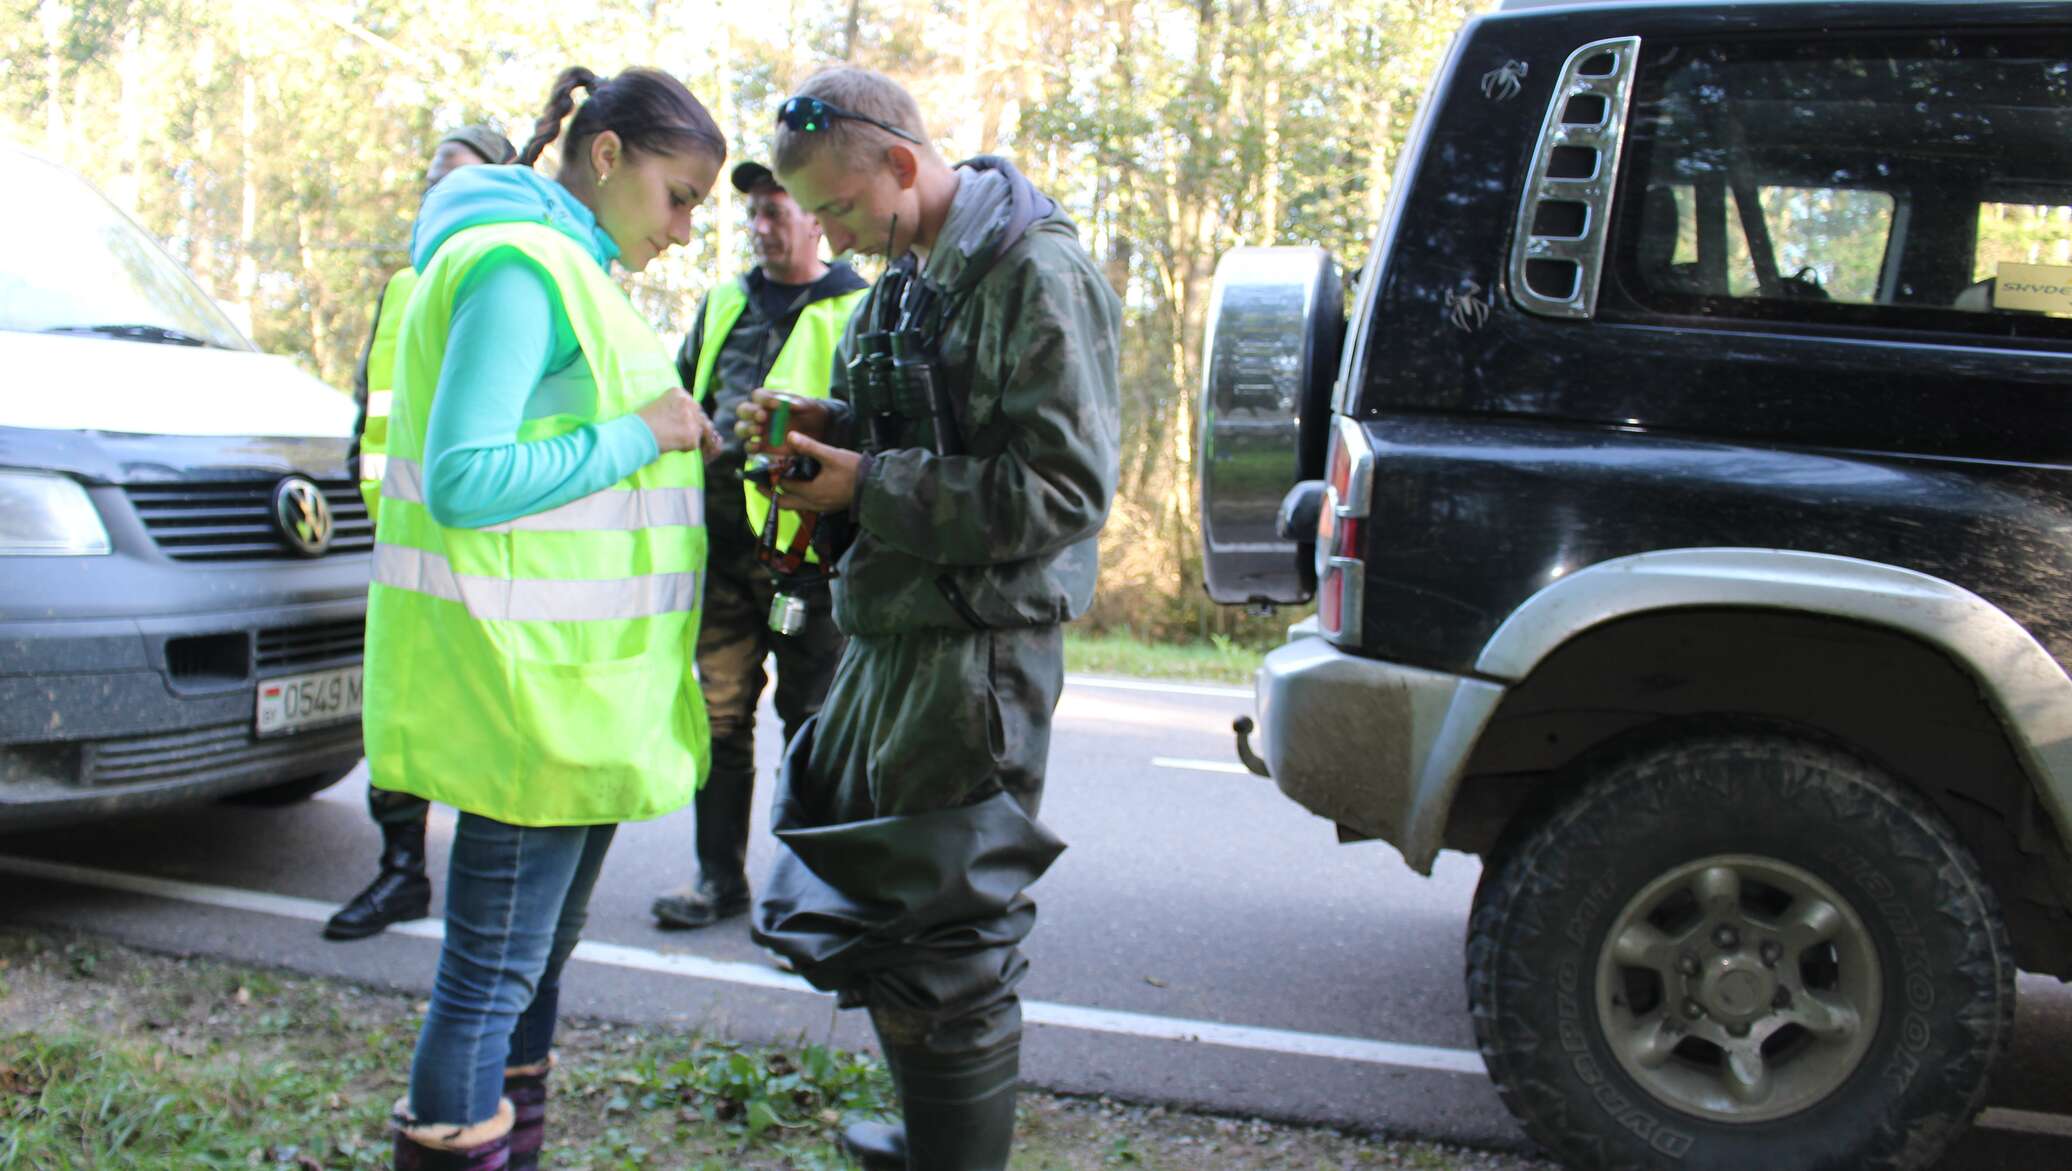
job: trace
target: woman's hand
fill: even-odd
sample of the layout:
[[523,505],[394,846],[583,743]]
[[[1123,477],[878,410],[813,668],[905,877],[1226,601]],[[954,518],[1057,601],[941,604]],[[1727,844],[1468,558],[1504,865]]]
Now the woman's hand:
[[637,412],[654,436],[661,452],[700,450],[708,461],[720,451],[720,440],[700,405],[680,386],[667,391]]

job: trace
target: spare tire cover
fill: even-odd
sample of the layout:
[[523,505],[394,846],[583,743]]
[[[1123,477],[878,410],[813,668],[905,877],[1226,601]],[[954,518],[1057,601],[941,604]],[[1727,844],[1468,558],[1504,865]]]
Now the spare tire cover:
[[1326,250],[1314,247],[1249,247],[1232,250],[1219,262],[1208,309],[1200,404],[1199,466],[1205,586],[1212,599],[1221,603],[1304,603],[1315,595],[1315,572],[1311,542],[1282,539],[1276,532],[1276,516],[1283,498],[1299,480],[1321,476],[1331,397],[1345,331],[1342,288],[1336,262]]

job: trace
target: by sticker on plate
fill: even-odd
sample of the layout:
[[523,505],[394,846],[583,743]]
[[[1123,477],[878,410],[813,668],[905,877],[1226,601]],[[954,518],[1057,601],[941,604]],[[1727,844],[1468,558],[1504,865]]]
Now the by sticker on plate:
[[1996,266],[1993,300],[1993,308],[2047,313],[2053,315],[2072,316],[2072,266],[2004,262]]

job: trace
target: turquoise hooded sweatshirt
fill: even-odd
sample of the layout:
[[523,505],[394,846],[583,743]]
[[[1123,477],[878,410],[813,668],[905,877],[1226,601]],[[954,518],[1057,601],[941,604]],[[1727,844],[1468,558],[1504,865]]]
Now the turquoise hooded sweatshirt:
[[[427,429],[424,460],[426,506],[436,522],[450,527],[481,528],[550,509],[608,487],[655,459],[660,451],[651,430],[633,414],[539,441],[519,442],[518,429],[526,419],[595,410],[595,387],[557,290],[544,272],[517,249],[501,249],[477,264],[457,290],[445,354]],[[427,194],[413,229],[412,262],[422,272],[447,238],[466,228],[495,223],[546,223],[578,242],[606,272],[619,251],[588,210],[558,183],[521,166],[475,166],[456,170]]]

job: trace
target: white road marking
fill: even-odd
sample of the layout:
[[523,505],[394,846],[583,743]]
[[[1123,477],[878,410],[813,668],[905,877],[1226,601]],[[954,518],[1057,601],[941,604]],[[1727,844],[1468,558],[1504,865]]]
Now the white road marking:
[[1248,701],[1254,698],[1253,690],[1246,688],[1193,684],[1169,683],[1152,680],[1073,674],[1068,674],[1065,678],[1067,685],[1131,691],[1243,699]]
[[[1107,1010],[1043,1001],[1024,1001],[1024,1019],[1032,1024],[1156,1040],[1176,1041],[1435,1072],[1481,1076],[1485,1070],[1476,1051]],[[0,872],[318,923],[326,921],[334,909],[331,904],[297,897],[0,855]],[[618,944],[583,941],[573,955],[578,960],[607,966],[819,996],[802,978],[759,964],[721,961]],[[1993,1107],[1983,1110],[1973,1124],[1980,1128],[2072,1140],[2072,1116]],[[435,941],[443,939],[443,921],[428,919],[389,927],[390,933]]]
[[[1238,1049],[1343,1060],[1366,1064],[1479,1076],[1484,1071],[1479,1055],[1471,1050],[1425,1046],[1102,1009],[1032,1000],[1023,1004],[1024,1019],[1032,1024],[1157,1040],[1190,1042]],[[0,872],[220,908],[321,923],[336,910],[332,904],[299,897],[0,855]],[[822,996],[800,977],[758,964],[722,961],[619,944],[583,941],[572,958],[600,965]],[[389,927],[390,933],[437,941],[443,937],[443,921],[427,919]]]
[[1168,757],[1155,757],[1150,760],[1153,766],[1162,768],[1211,772],[1253,776],[1250,769],[1240,762]]
[[1097,724],[1120,730],[1150,731],[1156,729],[1170,729],[1218,739],[1230,736],[1229,716],[1208,711],[1194,703],[1178,703],[1140,696],[1122,696],[1068,688],[1060,698],[1055,711],[1054,722],[1058,727]]
[[1256,1051],[1330,1058],[1367,1064],[1481,1076],[1485,1069],[1477,1051],[1397,1043],[1105,1010],[1039,1001],[1025,1001],[1024,1018],[1033,1023],[1146,1038],[1195,1042]]

